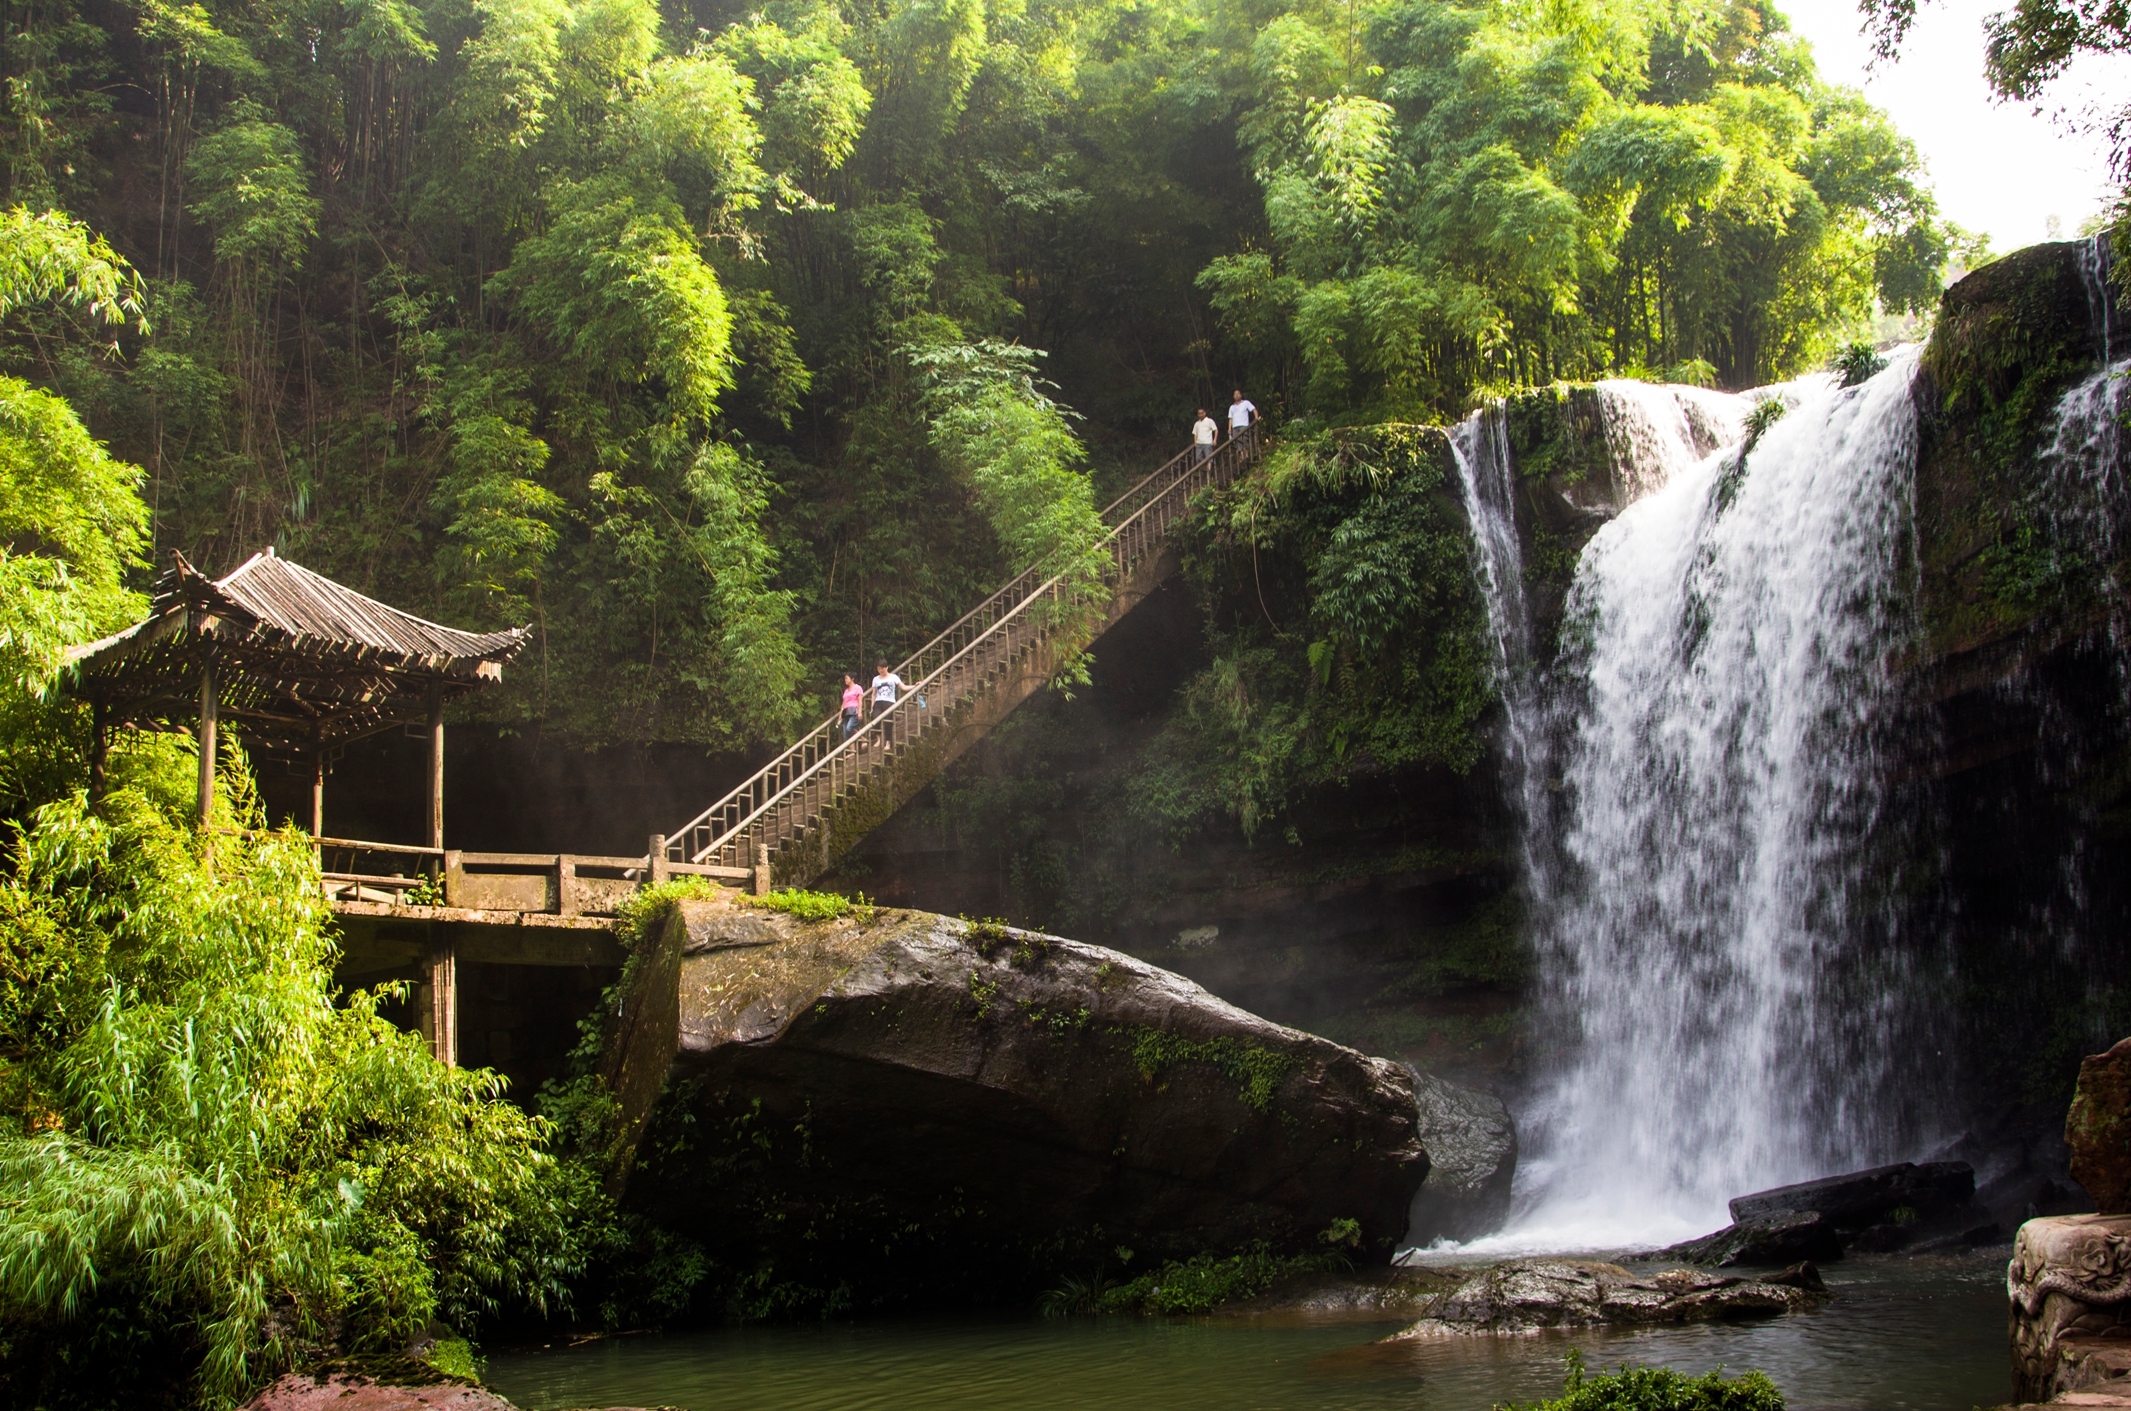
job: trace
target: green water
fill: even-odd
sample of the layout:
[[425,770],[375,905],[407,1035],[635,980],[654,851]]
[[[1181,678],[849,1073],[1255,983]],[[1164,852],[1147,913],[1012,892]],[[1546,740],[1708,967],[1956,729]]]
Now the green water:
[[676,1405],[688,1411],[958,1411],[962,1408],[1149,1408],[1153,1411],[1421,1408],[1473,1411],[1556,1392],[1568,1349],[1579,1346],[1592,1364],[1629,1360],[1690,1370],[1761,1368],[1777,1381],[1793,1411],[1965,1411],[2009,1397],[2003,1252],[1958,1258],[1852,1260],[1828,1272],[1837,1300],[1814,1312],[1766,1322],[1701,1326],[1635,1334],[1488,1338],[1450,1344],[1379,1346],[1396,1325],[1301,1323],[1275,1320],[982,1317],[874,1320],[617,1338],[569,1347],[493,1352],[487,1379],[526,1411],[573,1407]]

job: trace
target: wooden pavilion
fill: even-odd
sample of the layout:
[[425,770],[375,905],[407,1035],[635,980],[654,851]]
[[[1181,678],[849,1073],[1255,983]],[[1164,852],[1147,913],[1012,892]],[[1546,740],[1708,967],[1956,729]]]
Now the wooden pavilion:
[[376,601],[283,558],[268,548],[219,579],[209,579],[173,550],[171,567],[158,579],[148,618],[120,633],[70,650],[71,690],[91,703],[93,726],[91,791],[100,791],[108,732],[117,727],[193,731],[199,742],[198,810],[203,828],[212,818],[217,723],[235,721],[251,750],[309,762],[313,770],[312,832],[323,833],[323,780],[333,753],[348,743],[398,726],[426,724],[428,743],[428,849],[443,849],[443,711],[446,701],[500,681],[503,667],[525,644],[528,628],[481,634],[445,627]]

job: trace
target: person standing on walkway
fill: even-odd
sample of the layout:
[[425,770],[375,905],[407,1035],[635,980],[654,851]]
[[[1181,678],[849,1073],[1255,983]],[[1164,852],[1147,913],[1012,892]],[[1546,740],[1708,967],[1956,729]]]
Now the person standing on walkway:
[[873,696],[872,714],[876,716],[896,702],[900,690],[906,686],[903,680],[891,671],[887,662],[883,660],[877,663],[876,675],[871,684]]
[[1240,389],[1235,389],[1232,394],[1232,403],[1228,410],[1230,438],[1242,442],[1244,452],[1247,456],[1254,450],[1255,426],[1258,419],[1258,411],[1254,404],[1245,398]]
[[844,686],[841,699],[842,709],[842,738],[848,740],[859,727],[865,692],[852,675],[847,672],[844,676]]
[[1200,407],[1198,411],[1198,418],[1192,427],[1194,448],[1193,465],[1201,464],[1211,455],[1219,434],[1218,424],[1208,415],[1206,408]]

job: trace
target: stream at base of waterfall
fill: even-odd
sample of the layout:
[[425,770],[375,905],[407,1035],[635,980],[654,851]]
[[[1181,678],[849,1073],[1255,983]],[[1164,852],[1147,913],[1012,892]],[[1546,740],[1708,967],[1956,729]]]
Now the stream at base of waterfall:
[[684,1333],[615,1337],[580,1345],[491,1350],[486,1379],[525,1411],[594,1406],[672,1406],[694,1411],[950,1411],[954,1408],[1159,1408],[1172,1411],[1472,1411],[1559,1395],[1569,1350],[1579,1350],[1594,1371],[1626,1361],[1690,1371],[1763,1369],[1785,1395],[1788,1411],[1962,1411],[2003,1402],[2011,1386],[2005,1349],[2004,1249],[1951,1257],[1849,1259],[1827,1271],[1834,1302],[1783,1318],[1626,1332],[1598,1331],[1383,1344],[1377,1341],[1399,1326],[1281,1316],[1156,1319],[1122,1316],[1044,1319],[1019,1312],[751,1325]]

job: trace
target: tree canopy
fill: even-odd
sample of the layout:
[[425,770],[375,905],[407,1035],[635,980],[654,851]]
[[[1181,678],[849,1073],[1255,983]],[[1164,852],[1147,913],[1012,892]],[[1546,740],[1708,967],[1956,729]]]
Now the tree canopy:
[[1226,0],[888,0],[872,8],[783,0],[754,11],[722,0],[139,0],[60,0],[9,16],[0,133],[10,256],[32,296],[0,338],[22,416],[61,396],[114,465],[138,465],[147,517],[125,551],[129,586],[170,547],[215,570],[268,543],[362,589],[471,627],[535,624],[529,666],[482,708],[587,745],[686,740],[717,748],[780,738],[846,668],[911,649],[1012,569],[1087,543],[1094,503],[1180,442],[1192,409],[1244,384],[1272,417],[1346,423],[1456,415],[1478,389],[1620,373],[1749,383],[1807,368],[1876,313],[1928,305],[1949,246],[1911,145],[1855,93],[1822,84],[1808,52],[1766,0],[1593,0],[1262,5]]

